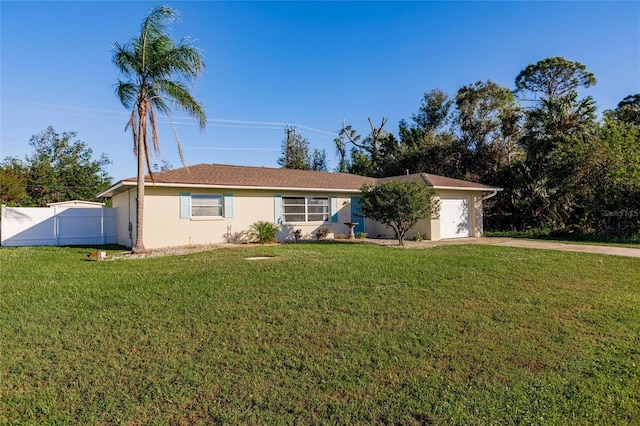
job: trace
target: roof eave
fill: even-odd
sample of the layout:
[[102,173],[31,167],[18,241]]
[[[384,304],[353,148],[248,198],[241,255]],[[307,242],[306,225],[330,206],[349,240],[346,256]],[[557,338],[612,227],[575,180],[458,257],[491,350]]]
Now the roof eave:
[[435,186],[429,185],[431,189],[438,190],[446,190],[469,191],[476,191],[474,192],[480,191],[484,192],[497,191],[502,191],[504,188],[482,187],[471,187],[449,186]]
[[125,181],[119,181],[119,182],[110,187],[96,196],[98,198],[110,198],[117,193],[122,192],[117,190],[125,186]]
[[[325,192],[350,193],[361,193],[360,188],[348,189],[350,188],[329,188],[289,187],[267,186],[233,185],[209,184],[178,183],[156,182],[145,182],[145,187],[158,187],[181,188],[223,189],[254,190],[292,191]],[[122,181],[98,195],[100,197],[110,197],[121,191],[117,190],[123,187],[135,187],[138,183],[131,181]]]

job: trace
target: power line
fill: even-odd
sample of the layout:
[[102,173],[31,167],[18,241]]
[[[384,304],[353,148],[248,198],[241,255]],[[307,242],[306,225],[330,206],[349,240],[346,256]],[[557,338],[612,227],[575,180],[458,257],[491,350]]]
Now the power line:
[[[18,105],[14,106],[9,106],[8,109],[14,109],[22,111],[45,113],[50,113],[83,117],[106,119],[116,119],[125,118],[129,115],[128,111],[95,108],[84,107],[71,105],[47,103],[9,99],[2,99],[3,108],[7,109],[7,103],[11,104],[14,103]],[[299,124],[295,124],[283,122],[249,120],[210,118],[206,121],[216,127],[226,127],[252,129],[279,130],[288,126],[306,130],[307,131],[301,133],[309,134],[314,136],[327,138],[329,136],[334,137],[337,133]],[[173,124],[186,125],[198,125],[186,116],[177,116],[172,118]],[[162,118],[158,120],[166,123],[170,122]],[[114,116],[106,116],[110,114]]]
[[272,148],[262,148],[240,147],[209,147],[187,146],[182,147],[186,149],[201,150],[213,150],[236,151],[280,151],[280,149]]

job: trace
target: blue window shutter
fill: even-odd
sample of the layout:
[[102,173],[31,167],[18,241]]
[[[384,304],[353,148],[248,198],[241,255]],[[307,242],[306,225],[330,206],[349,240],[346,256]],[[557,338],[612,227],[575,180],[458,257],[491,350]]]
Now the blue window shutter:
[[274,222],[277,224],[281,224],[283,223],[282,216],[282,196],[278,194],[277,194],[275,195],[274,196]]
[[331,222],[336,223],[338,222],[338,205],[337,196],[332,196],[331,199]]
[[225,194],[224,195],[224,207],[223,205],[224,213],[224,217],[229,218],[233,218],[234,216],[233,203],[233,194],[229,193]]
[[181,192],[180,195],[180,218],[185,219],[186,217],[186,219],[190,218],[191,214],[190,213],[190,208],[191,194],[186,192]]

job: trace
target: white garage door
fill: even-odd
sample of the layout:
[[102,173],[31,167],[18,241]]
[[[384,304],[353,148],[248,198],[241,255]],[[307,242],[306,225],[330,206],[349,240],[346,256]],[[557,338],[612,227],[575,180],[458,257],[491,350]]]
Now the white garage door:
[[441,197],[440,201],[441,205],[440,222],[441,228],[440,230],[441,238],[462,238],[471,236],[470,205],[470,201],[468,197]]

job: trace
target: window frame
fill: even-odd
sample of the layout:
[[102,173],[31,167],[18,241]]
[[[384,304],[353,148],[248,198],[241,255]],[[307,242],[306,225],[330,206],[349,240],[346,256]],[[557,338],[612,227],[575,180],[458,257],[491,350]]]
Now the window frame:
[[[282,219],[283,223],[326,223],[330,222],[332,218],[331,201],[331,197],[327,196],[302,196],[290,195],[288,196],[282,196]],[[298,208],[303,207],[303,211],[299,211],[287,213],[287,207],[294,208]],[[294,204],[287,204],[287,200],[304,200],[304,204],[299,202]],[[293,216],[303,216],[302,220],[291,220],[287,218]],[[310,220],[310,217],[322,215],[323,218],[319,220]],[[322,203],[309,203],[313,200],[322,200]],[[312,211],[309,210],[316,210],[317,208],[321,208],[322,212]]]
[[[198,193],[195,194],[191,193],[189,199],[190,205],[190,209],[189,213],[191,219],[197,220],[216,219],[220,219],[224,218],[224,198],[222,194]],[[220,214],[218,215],[194,215],[194,207],[219,208]],[[197,205],[194,203],[194,199],[198,199],[202,200],[207,198],[218,201],[218,204],[209,204]]]

